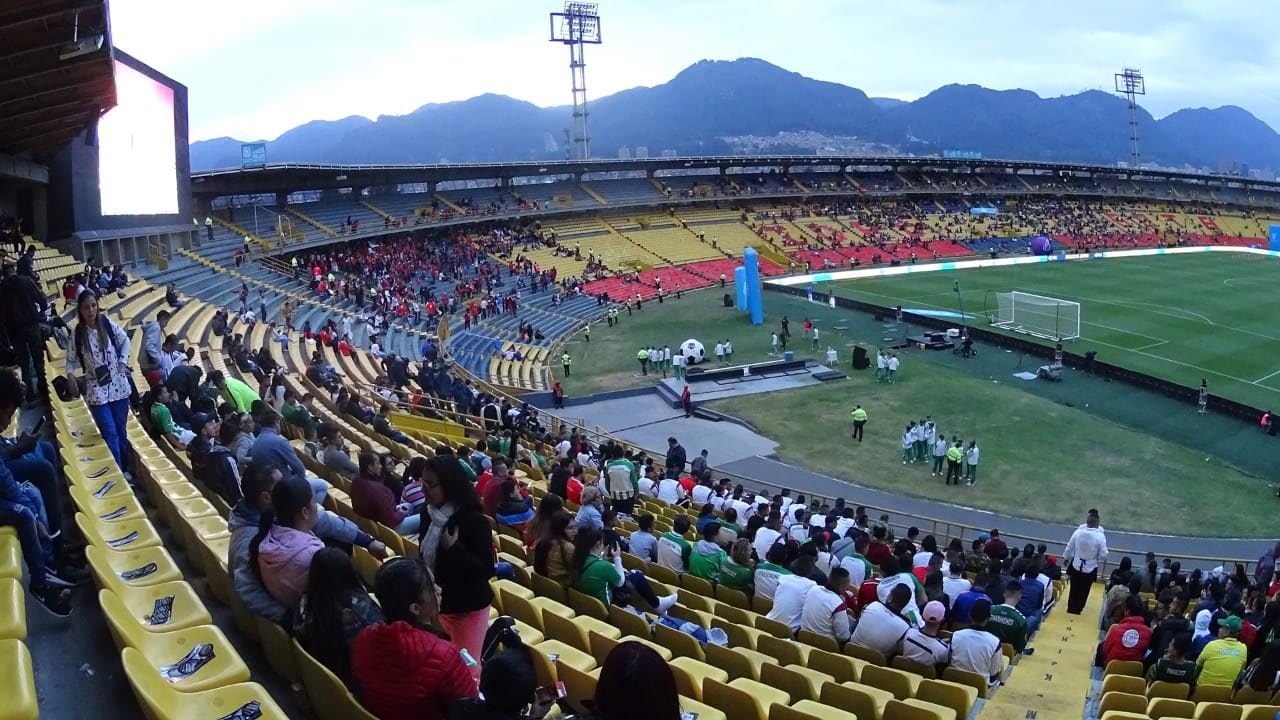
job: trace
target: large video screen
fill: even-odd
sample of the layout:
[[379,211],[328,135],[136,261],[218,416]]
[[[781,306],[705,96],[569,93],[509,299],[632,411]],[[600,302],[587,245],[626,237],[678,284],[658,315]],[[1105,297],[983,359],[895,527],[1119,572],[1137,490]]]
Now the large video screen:
[[176,159],[174,99],[173,89],[116,60],[114,65],[118,104],[101,118],[98,125],[99,165],[99,187],[102,215],[152,215],[177,214],[179,210]]

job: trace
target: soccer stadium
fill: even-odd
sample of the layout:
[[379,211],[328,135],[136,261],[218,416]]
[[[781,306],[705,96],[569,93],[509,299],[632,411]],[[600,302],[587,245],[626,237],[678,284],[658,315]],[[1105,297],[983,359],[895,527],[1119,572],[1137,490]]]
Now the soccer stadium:
[[156,720],[583,717],[604,720],[1269,720],[1280,715],[1280,626],[1274,408],[1280,408],[1280,340],[1269,297],[1280,275],[1280,182],[1239,174],[975,156],[750,154],[423,164],[266,163],[263,144],[245,144],[242,166],[192,170],[187,86],[113,45],[106,1],[19,0],[0,12],[0,237],[0,426],[0,720],[94,716]]

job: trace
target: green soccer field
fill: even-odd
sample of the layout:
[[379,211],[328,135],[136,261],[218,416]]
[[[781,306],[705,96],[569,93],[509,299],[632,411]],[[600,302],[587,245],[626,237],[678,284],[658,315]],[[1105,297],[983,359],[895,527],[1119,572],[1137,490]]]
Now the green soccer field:
[[[1211,253],[1067,262],[904,275],[890,278],[840,281],[819,289],[871,303],[932,311],[960,311],[974,323],[986,326],[986,311],[995,311],[995,293],[1016,290],[1080,303],[1080,338],[1065,344],[1073,352],[1097,351],[1099,360],[1190,386],[1198,386],[1202,377],[1208,380],[1211,393],[1249,404],[1280,408],[1280,325],[1276,321],[1272,289],[1280,283],[1280,262],[1271,257],[1239,254]],[[1048,345],[1053,341],[1021,335]],[[955,282],[962,288],[957,298]]]

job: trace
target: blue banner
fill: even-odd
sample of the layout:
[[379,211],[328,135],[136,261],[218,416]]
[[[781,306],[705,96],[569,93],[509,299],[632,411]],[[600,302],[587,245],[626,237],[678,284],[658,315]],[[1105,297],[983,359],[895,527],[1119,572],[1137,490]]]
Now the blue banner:
[[261,142],[257,143],[245,143],[241,145],[242,161],[242,167],[261,167],[266,165],[266,143]]
[[1269,242],[1268,249],[1274,251],[1280,251],[1280,225],[1271,225],[1269,229]]

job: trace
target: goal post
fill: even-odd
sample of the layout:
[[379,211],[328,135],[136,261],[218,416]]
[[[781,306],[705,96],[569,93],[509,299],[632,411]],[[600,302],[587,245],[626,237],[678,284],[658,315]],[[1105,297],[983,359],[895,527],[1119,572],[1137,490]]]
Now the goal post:
[[996,306],[988,311],[988,319],[993,326],[1056,341],[1076,339],[1080,336],[1080,303],[1017,291],[996,294]]

